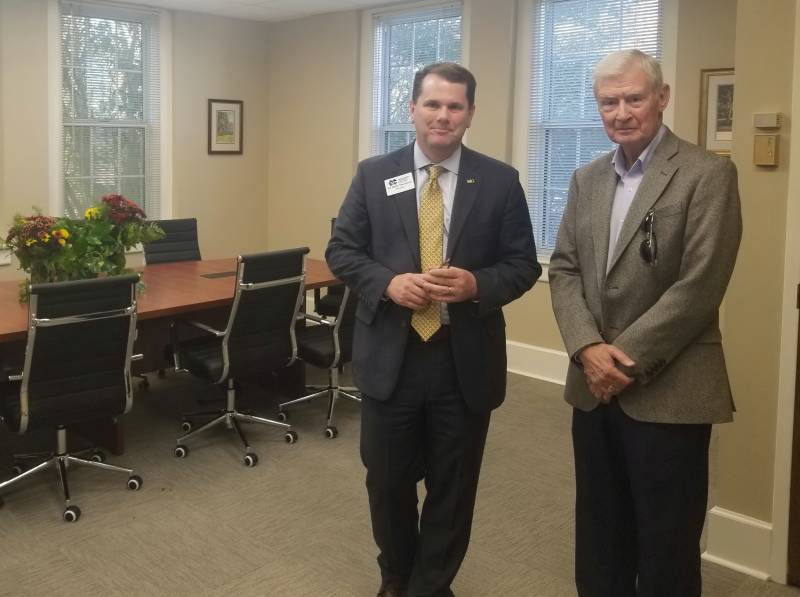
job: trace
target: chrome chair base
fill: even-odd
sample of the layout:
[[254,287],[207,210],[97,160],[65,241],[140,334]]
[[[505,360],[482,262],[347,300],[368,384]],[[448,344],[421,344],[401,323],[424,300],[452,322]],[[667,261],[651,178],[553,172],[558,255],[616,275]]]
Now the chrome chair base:
[[329,382],[327,386],[313,385],[306,386],[308,389],[319,390],[310,394],[279,404],[278,408],[279,416],[282,420],[286,420],[288,417],[284,409],[291,406],[302,403],[311,401],[319,397],[327,395],[328,399],[327,417],[325,431],[326,436],[331,439],[335,438],[338,434],[338,429],[333,425],[335,404],[339,398],[344,398],[361,403],[361,398],[355,394],[359,392],[358,388],[349,386],[339,386],[339,372],[338,368],[331,368],[329,371]]
[[[135,474],[133,469],[105,463],[102,452],[90,448],[73,453],[67,452],[66,448],[67,440],[65,428],[59,427],[56,431],[57,448],[55,452],[14,455],[14,462],[26,460],[45,458],[42,462],[27,470],[22,471],[21,467],[15,465],[15,469],[19,471],[16,475],[0,484],[1,491],[25,479],[51,468],[55,468],[63,491],[65,507],[63,515],[64,519],[69,522],[77,521],[81,513],[80,509],[71,503],[71,499],[68,481],[68,470],[71,465],[86,466],[108,471],[127,473],[128,477],[128,488],[132,490],[139,490],[143,483],[142,478]],[[93,452],[92,458],[83,458],[78,455]],[[3,504],[0,498],[0,506]]]
[[[235,407],[235,384],[233,379],[229,379],[227,390],[227,404],[224,410],[197,412],[185,414],[181,427],[187,433],[177,438],[174,453],[177,458],[185,458],[189,451],[184,442],[190,438],[206,432],[213,428],[224,424],[226,428],[236,432],[245,449],[244,462],[246,466],[255,466],[258,461],[258,457],[252,449],[241,427],[240,422],[275,426],[285,430],[284,440],[291,445],[297,441],[298,436],[287,423],[238,411]],[[218,415],[197,429],[193,429],[189,418],[210,415]]]

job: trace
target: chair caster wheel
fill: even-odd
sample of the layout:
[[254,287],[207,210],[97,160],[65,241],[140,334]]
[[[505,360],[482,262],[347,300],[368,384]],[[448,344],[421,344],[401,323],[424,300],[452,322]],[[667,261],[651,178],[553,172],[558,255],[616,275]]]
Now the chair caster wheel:
[[182,459],[187,457],[189,452],[189,451],[188,447],[182,445],[178,445],[174,450],[174,453],[175,457]]
[[287,422],[289,417],[287,413],[283,411],[279,411],[277,415],[277,419],[281,422]]
[[258,463],[259,459],[257,454],[251,452],[246,454],[243,461],[246,467],[255,467]]
[[138,475],[132,475],[128,479],[127,484],[127,488],[133,491],[137,491],[142,488],[143,483],[143,479]]
[[336,427],[334,426],[327,426],[324,431],[325,435],[328,439],[333,439],[337,437],[338,435],[338,431]]
[[64,511],[63,515],[63,519],[67,522],[73,523],[78,521],[81,515],[81,509],[77,506],[68,506]]
[[193,427],[192,423],[188,419],[184,419],[181,423],[180,426],[181,430],[185,433],[188,433],[192,431]]
[[105,453],[100,450],[95,450],[92,454],[90,458],[93,461],[99,463],[103,463],[106,461],[106,457]]
[[19,475],[23,472],[23,468],[18,464],[14,464],[11,468],[12,475],[15,476]]
[[285,433],[284,438],[285,442],[289,444],[294,444],[298,440],[298,436],[296,432],[291,430]]

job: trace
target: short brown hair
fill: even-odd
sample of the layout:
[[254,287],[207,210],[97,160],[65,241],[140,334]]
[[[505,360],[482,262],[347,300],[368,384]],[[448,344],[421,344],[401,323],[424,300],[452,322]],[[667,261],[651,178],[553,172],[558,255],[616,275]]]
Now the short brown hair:
[[476,80],[472,73],[461,65],[451,62],[440,62],[428,65],[415,73],[412,91],[412,101],[416,102],[420,95],[422,83],[426,76],[433,74],[437,75],[452,83],[462,83],[466,85],[466,93],[469,107],[474,105],[476,85]]

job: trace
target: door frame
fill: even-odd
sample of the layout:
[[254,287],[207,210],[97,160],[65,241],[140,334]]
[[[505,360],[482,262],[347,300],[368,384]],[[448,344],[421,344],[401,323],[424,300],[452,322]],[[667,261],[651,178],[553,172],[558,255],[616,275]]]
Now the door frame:
[[[781,334],[777,413],[776,419],[772,514],[772,534],[769,575],[775,582],[787,583],[790,499],[795,405],[795,390],[798,373],[798,327],[797,288],[800,281],[800,234],[792,232],[800,229],[800,144],[790,153],[788,194],[782,305],[781,312]],[[795,0],[795,23],[792,108],[791,123],[800,123],[800,0]]]

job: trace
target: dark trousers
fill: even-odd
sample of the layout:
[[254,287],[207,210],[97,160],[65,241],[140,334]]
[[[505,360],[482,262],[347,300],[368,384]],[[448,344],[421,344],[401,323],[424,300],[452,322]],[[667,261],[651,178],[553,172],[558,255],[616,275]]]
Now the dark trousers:
[[[467,409],[458,387],[449,339],[425,344],[410,338],[397,388],[387,402],[365,398],[362,403],[361,454],[367,470],[367,485],[374,537],[380,552],[378,560],[383,580],[400,587],[407,587],[409,597],[451,596],[450,586],[463,560],[468,546],[481,463],[490,414],[471,414]],[[420,516],[418,510],[417,482],[425,478],[426,495]]]
[[579,597],[701,597],[701,581],[699,542],[706,513],[708,477],[708,454],[711,426],[707,424],[666,424],[639,422],[627,416],[616,399],[589,412],[574,409],[572,427],[576,472],[576,583]]

